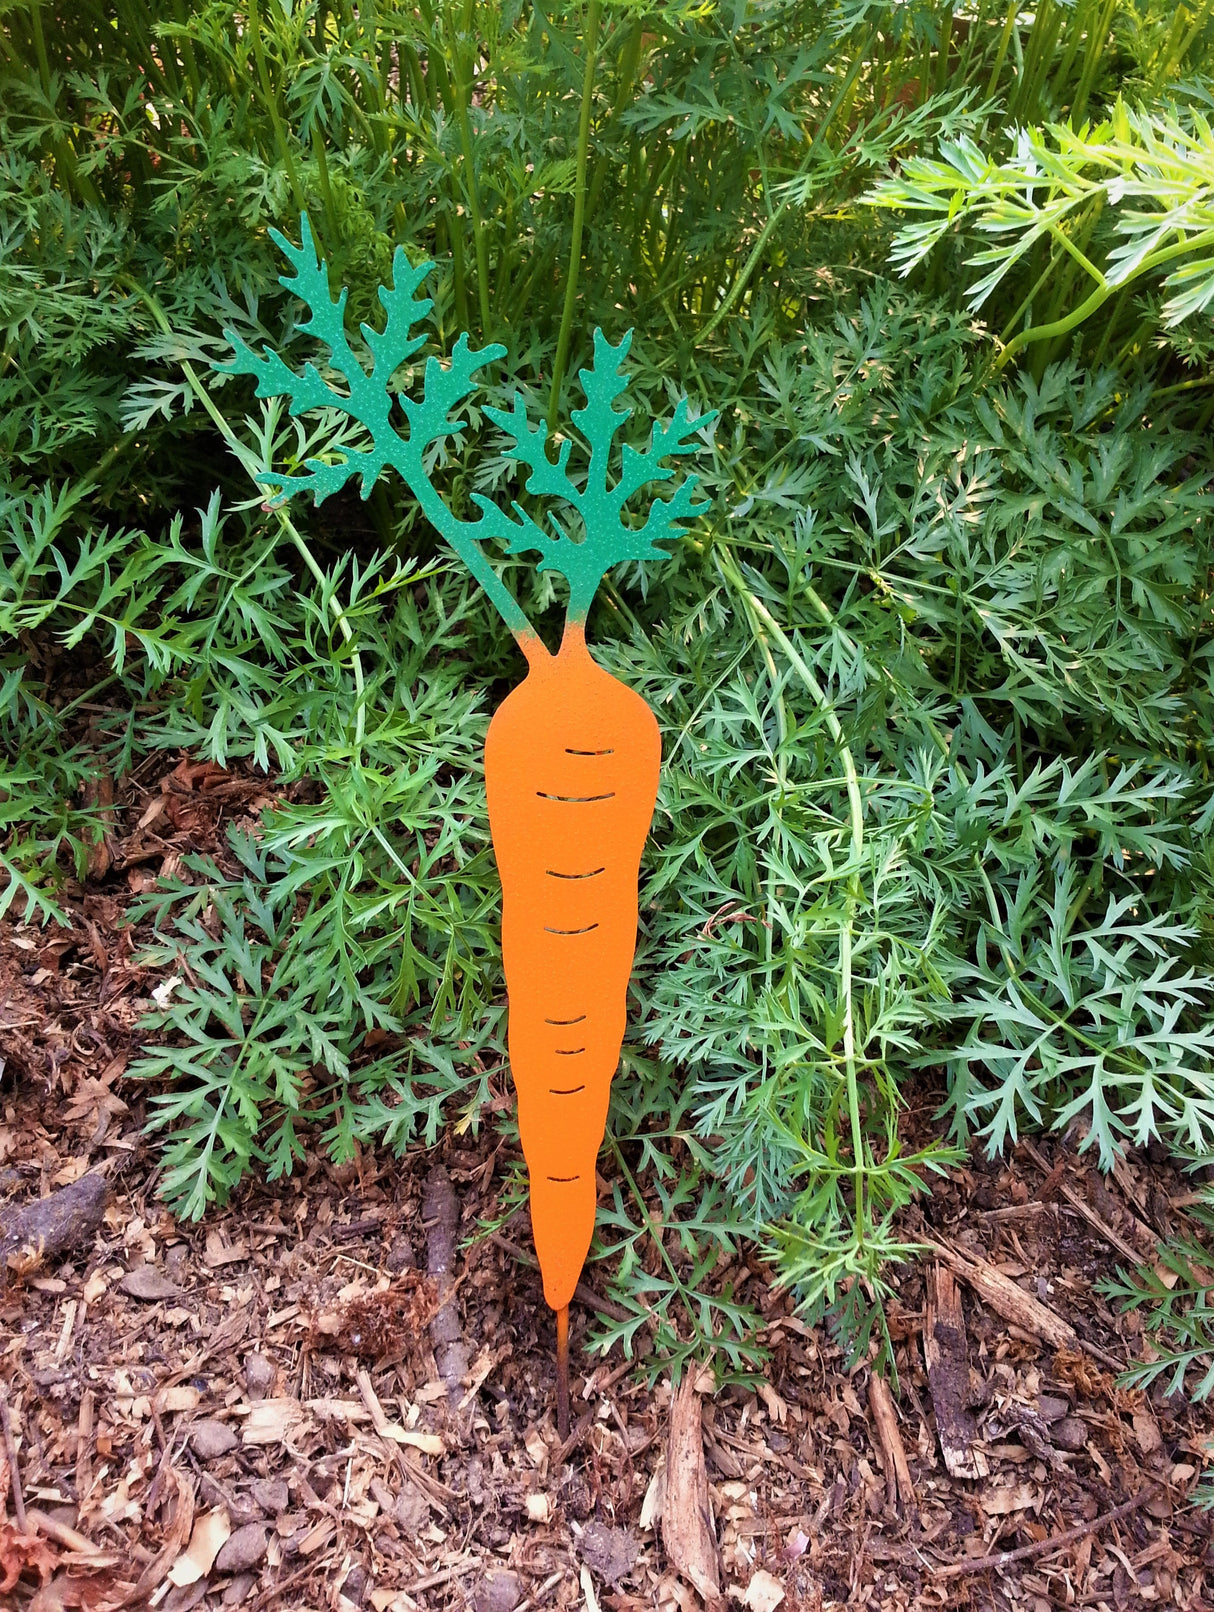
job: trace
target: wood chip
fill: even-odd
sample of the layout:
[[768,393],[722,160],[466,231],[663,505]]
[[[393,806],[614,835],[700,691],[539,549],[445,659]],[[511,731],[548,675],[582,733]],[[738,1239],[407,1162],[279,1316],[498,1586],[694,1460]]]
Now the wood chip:
[[702,1437],[701,1402],[690,1373],[685,1374],[671,1400],[662,1514],[662,1538],[669,1560],[706,1602],[720,1600],[719,1562],[710,1506]]
[[742,1600],[744,1605],[750,1608],[752,1612],[773,1612],[785,1598],[785,1589],[776,1578],[761,1567],[752,1575]]
[[169,1571],[168,1578],[173,1585],[182,1586],[193,1583],[209,1574],[219,1552],[231,1534],[230,1518],[226,1509],[217,1508],[203,1514],[195,1521],[188,1546]]
[[154,1302],[176,1297],[180,1291],[179,1287],[150,1265],[144,1264],[135,1268],[122,1277],[118,1284],[120,1290],[136,1298],[149,1302]]
[[923,1339],[929,1385],[936,1417],[938,1439],[947,1470],[954,1477],[977,1479],[989,1475],[989,1461],[977,1442],[977,1429],[965,1403],[969,1395],[969,1373],[964,1322],[956,1279],[946,1265],[938,1264],[929,1267]]
[[242,1443],[247,1446],[283,1443],[302,1425],[305,1413],[298,1400],[288,1397],[274,1397],[252,1402],[242,1430]]
[[915,1493],[908,1462],[898,1427],[896,1411],[887,1381],[874,1371],[869,1380],[869,1404],[872,1415],[875,1437],[885,1475],[888,1503],[892,1509],[915,1502]]

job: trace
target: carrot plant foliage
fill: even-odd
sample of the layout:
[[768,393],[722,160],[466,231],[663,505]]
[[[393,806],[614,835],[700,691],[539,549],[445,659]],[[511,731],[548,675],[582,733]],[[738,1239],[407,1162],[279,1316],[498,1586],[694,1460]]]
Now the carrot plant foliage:
[[[491,713],[523,666],[484,589],[554,642],[572,587],[604,665],[645,697],[663,727],[663,782],[641,873],[641,934],[601,1170],[595,1282],[618,1306],[594,1336],[635,1350],[655,1374],[710,1351],[723,1373],[753,1371],[761,1356],[736,1257],[755,1240],[813,1318],[827,1315],[857,1352],[881,1338],[890,1271],[908,1247],[901,1211],[966,1146],[998,1153],[1028,1128],[1063,1127],[1107,1169],[1122,1149],[1160,1143],[1188,1167],[1214,1156],[1214,816],[1209,747],[1214,725],[1214,342],[1210,160],[1214,19],[1209,6],[1008,6],[745,0],[737,5],[332,7],[326,4],[80,7],[11,0],[0,32],[0,924],[71,923],[107,816],[89,803],[106,774],[121,808],[183,752],[266,775],[280,803],[210,860],[195,846],[133,908],[155,924],[150,966],[181,983],[146,1006],[133,1061],[161,1147],[163,1199],[193,1219],[255,1174],[282,1177],[313,1151],[432,1144],[447,1125],[509,1127],[498,889],[479,762]],[[1188,1275],[1159,1324],[1170,1369],[1207,1388],[1209,1324]],[[420,468],[424,499],[379,471],[393,454]],[[477,543],[479,588],[438,533]],[[518,1168],[503,1166],[501,1214],[522,1196]],[[277,496],[302,486],[330,494],[320,508]],[[1126,1275],[1122,1302],[1166,1302]],[[276,239],[301,242],[283,287]],[[666,480],[693,446],[699,482]]]

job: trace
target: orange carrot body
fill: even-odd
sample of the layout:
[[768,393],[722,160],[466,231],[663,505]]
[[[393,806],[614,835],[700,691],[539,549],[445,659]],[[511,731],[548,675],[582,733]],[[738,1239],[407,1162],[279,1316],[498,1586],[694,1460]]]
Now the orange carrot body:
[[595,1162],[606,1124],[609,1091],[625,1029],[627,987],[636,943],[638,869],[656,798],[661,750],[658,722],[642,698],[597,665],[587,650],[582,626],[570,624],[558,655],[530,655],[530,673],[495,712],[486,741],[485,766],[490,825],[503,891],[503,954],[509,1010],[508,1045],[517,1096],[521,1139],[529,1170],[532,1224],[548,1304],[559,1312],[572,1298],[593,1232],[596,1205]]

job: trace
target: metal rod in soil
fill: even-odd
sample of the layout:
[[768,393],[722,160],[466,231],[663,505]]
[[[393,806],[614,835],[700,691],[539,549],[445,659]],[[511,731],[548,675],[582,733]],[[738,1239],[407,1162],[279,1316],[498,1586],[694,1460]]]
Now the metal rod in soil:
[[570,1416],[569,1361],[568,1327],[569,1323],[568,1305],[556,1311],[557,1416],[558,1434],[563,1443],[569,1436]]

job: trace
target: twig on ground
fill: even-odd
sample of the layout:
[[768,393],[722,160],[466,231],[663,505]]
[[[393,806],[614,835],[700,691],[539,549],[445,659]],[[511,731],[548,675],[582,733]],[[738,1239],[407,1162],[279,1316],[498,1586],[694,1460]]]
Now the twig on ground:
[[18,1529],[23,1536],[28,1532],[18,1458],[11,1430],[6,1387],[0,1382],[0,1432],[9,1466],[15,1513]]
[[869,1402],[873,1417],[874,1429],[886,1480],[888,1502],[892,1510],[915,1501],[916,1495],[898,1425],[893,1399],[887,1382],[874,1371],[869,1380]]
[[74,1529],[58,1521],[39,1509],[31,1507],[27,1514],[29,1525],[48,1538],[67,1549],[82,1555],[92,1555],[96,1556],[112,1554]]
[[595,1410],[592,1409],[581,1417],[567,1438],[561,1443],[556,1452],[553,1464],[560,1466],[584,1438],[595,1418]]
[[411,1595],[423,1590],[449,1582],[450,1580],[481,1568],[484,1564],[477,1558],[439,1570],[406,1586],[403,1593]]
[[75,1478],[77,1499],[82,1505],[92,1486],[91,1449],[95,1407],[95,1391],[88,1387],[81,1394],[77,1424]]
[[452,1300],[453,1286],[451,1272],[455,1259],[456,1236],[459,1220],[459,1205],[450,1177],[441,1165],[436,1165],[427,1181],[422,1210],[423,1222],[427,1228],[427,1273],[438,1280],[440,1304],[430,1323],[431,1338],[440,1377],[447,1389],[449,1403],[454,1410],[463,1396],[464,1381],[469,1369],[468,1349],[463,1339],[457,1307]]
[[623,1362],[606,1373],[600,1381],[596,1374],[602,1367],[593,1367],[583,1386],[582,1397],[587,1398],[594,1394],[603,1395],[624,1377],[628,1372],[637,1368],[639,1362],[638,1358],[626,1358]]
[[1135,1497],[1099,1517],[1027,1546],[965,1561],[935,1567],[932,1572],[936,1578],[952,1578],[1000,1568],[1014,1563],[1032,1559],[1072,1544],[1139,1509],[1162,1485],[1158,1482],[1150,1482]]
[[310,1563],[285,1579],[277,1581],[263,1589],[249,1606],[248,1612],[259,1612],[314,1573],[318,1564]]
[[566,1575],[566,1570],[558,1570],[549,1576],[532,1595],[524,1599],[515,1610],[515,1612],[530,1612],[531,1608],[537,1605]]
[[1116,1372],[1124,1370],[1124,1363],[1096,1345],[1080,1337],[1073,1327],[1047,1306],[1027,1293],[1008,1277],[978,1256],[929,1239],[922,1239],[929,1251],[941,1259],[978,1294],[981,1299],[1002,1318],[1053,1347],[1081,1350]]
[[[1089,1205],[1084,1197],[1062,1177],[1057,1182],[1057,1190],[1110,1246],[1116,1249],[1134,1265],[1138,1264],[1143,1257],[1141,1251],[1134,1247],[1115,1230]],[[1047,1180],[1053,1179],[1054,1173],[1041,1153],[1032,1143],[1026,1141],[1023,1145],[1028,1156],[1037,1167],[1046,1173]],[[1149,1228],[1144,1228],[1152,1238]]]

